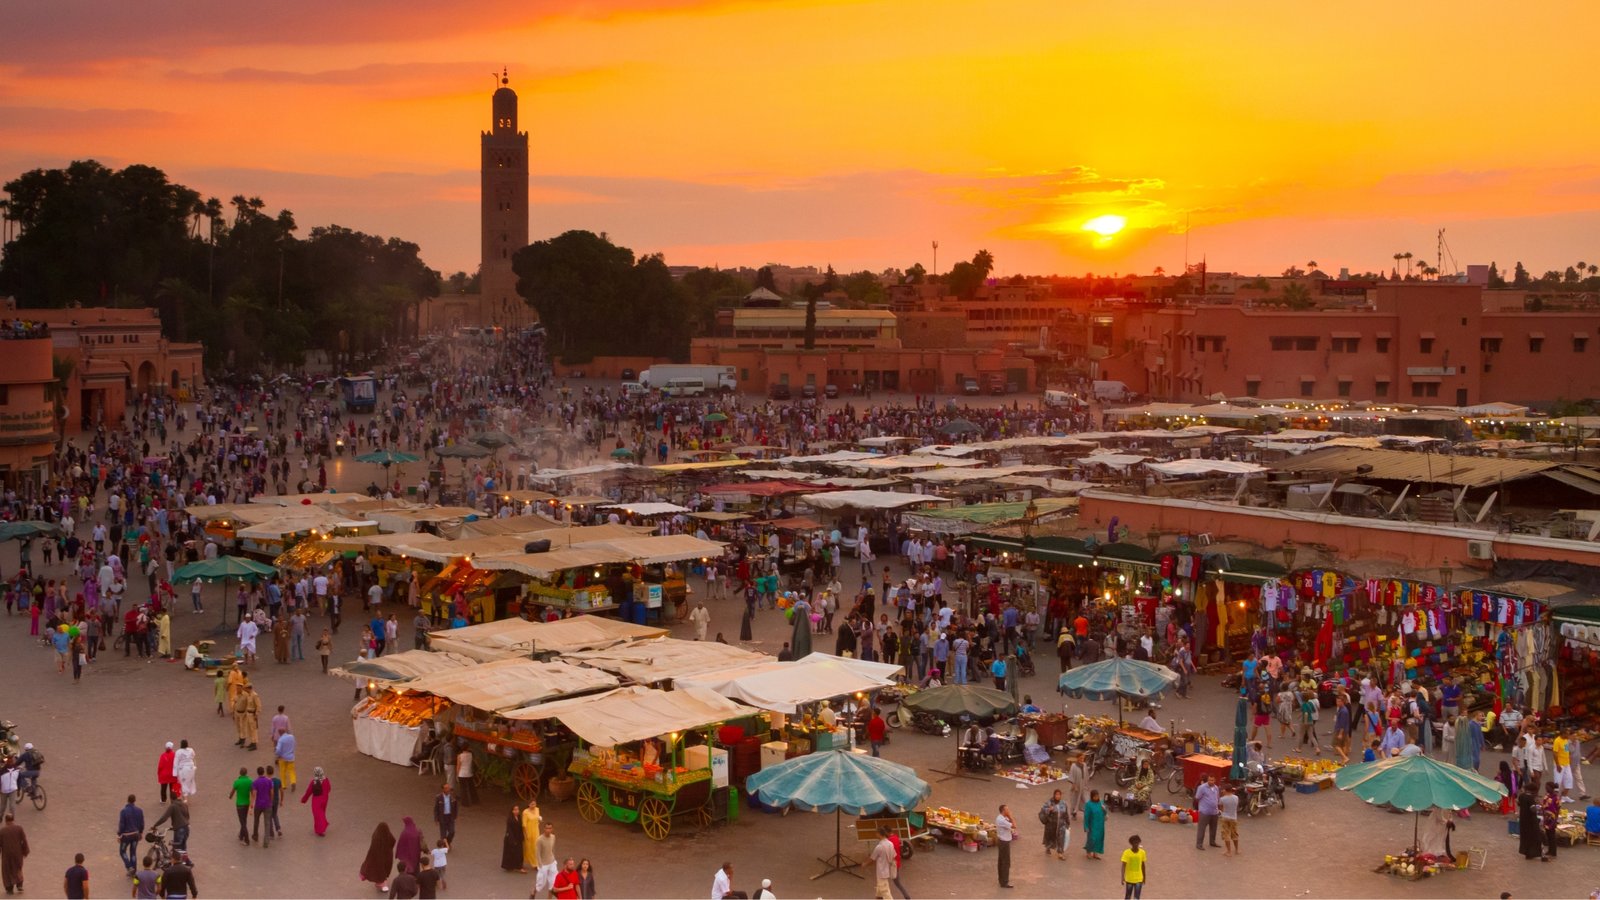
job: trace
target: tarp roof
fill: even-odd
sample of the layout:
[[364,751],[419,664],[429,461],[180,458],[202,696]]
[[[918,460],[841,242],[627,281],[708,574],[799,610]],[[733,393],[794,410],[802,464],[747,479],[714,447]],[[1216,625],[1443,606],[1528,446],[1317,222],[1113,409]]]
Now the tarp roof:
[[711,690],[723,696],[763,709],[792,714],[802,705],[834,697],[870,691],[893,684],[902,667],[814,653],[798,661],[772,661],[681,678],[675,682],[675,689],[698,687]]
[[650,516],[690,512],[688,508],[677,504],[662,502],[646,502],[624,503],[613,502],[600,505],[598,509],[617,509],[633,515]]
[[[918,517],[958,520],[987,525],[1020,519],[1025,515],[1028,502],[996,502],[967,505],[923,511],[917,514]],[[1076,508],[1078,502],[1076,498],[1039,498],[1033,501],[1037,512],[1041,516]]]
[[584,549],[605,547],[623,554],[623,560],[630,560],[643,565],[661,564],[699,558],[713,558],[721,556],[726,549],[723,543],[705,540],[686,534],[641,536],[602,542],[592,542],[579,545]]
[[536,578],[545,578],[564,570],[599,565],[628,562],[629,557],[612,547],[600,546],[565,547],[541,553],[508,555],[474,559],[471,564],[474,568],[492,571],[510,571]]
[[601,695],[543,704],[500,713],[506,718],[525,720],[554,718],[584,741],[596,746],[607,747],[700,728],[730,720],[758,714],[759,710],[732,701],[704,688],[681,688],[670,692],[633,686]]
[[846,508],[874,509],[879,510],[896,509],[920,503],[935,502],[941,498],[921,494],[886,491],[860,490],[848,490],[827,493],[804,494],[801,499],[813,508],[831,510]]
[[281,515],[235,531],[237,537],[261,540],[277,540],[289,535],[312,531],[328,531],[347,519],[329,510],[316,510],[305,513],[293,513]]
[[[1426,484],[1445,484],[1477,488],[1547,473],[1553,470],[1568,470],[1590,474],[1593,470],[1547,461],[1460,456],[1389,450],[1328,449],[1311,452],[1299,457],[1274,463],[1272,470],[1302,473],[1318,473],[1375,480],[1405,481]],[[1360,467],[1371,468],[1358,474]]]
[[1147,469],[1168,476],[1180,476],[1214,474],[1236,475],[1241,474],[1254,474],[1266,471],[1266,467],[1258,464],[1224,459],[1180,459],[1167,462],[1151,462],[1146,464]]
[[798,481],[777,480],[746,483],[731,482],[710,485],[700,489],[702,493],[712,494],[725,493],[735,493],[763,497],[779,496],[818,490],[816,486]]
[[566,655],[569,660],[602,669],[639,684],[647,684],[726,669],[752,662],[774,659],[769,656],[718,642],[687,641],[667,638],[602,649],[572,652]]
[[668,634],[667,630],[600,616],[582,615],[551,622],[531,622],[517,617],[432,633],[428,641],[435,650],[456,652],[477,659],[501,658],[508,655],[527,656],[533,652],[569,653],[574,651],[606,648],[630,641],[658,638]]
[[543,662],[527,659],[504,659],[473,666],[426,675],[400,686],[401,690],[438,695],[459,704],[487,711],[498,711],[525,707],[552,699],[617,687],[619,683],[615,677],[601,670],[582,667],[559,661]]
[[987,451],[999,451],[1034,448],[1051,450],[1088,449],[1094,444],[1072,436],[1042,436],[1023,436],[956,445],[929,445],[910,451],[914,455],[929,455],[959,457]]
[[449,652],[432,652],[424,650],[408,650],[372,659],[359,659],[330,669],[331,674],[385,685],[411,681],[422,676],[444,671],[458,670],[478,664],[479,660],[470,656]]
[[1058,472],[1066,467],[1047,465],[1017,465],[997,467],[944,468],[912,473],[907,476],[911,480],[933,483],[957,483],[971,481],[984,481],[1007,476]]
[[779,458],[778,462],[785,465],[806,464],[822,464],[837,463],[876,458],[885,458],[880,454],[857,451],[840,450],[829,453],[805,456],[787,456]]
[[944,466],[979,466],[984,464],[980,461],[961,458],[932,458],[926,455],[903,455],[901,456],[883,456],[840,463],[843,468],[865,471],[894,471],[904,469],[934,468]]

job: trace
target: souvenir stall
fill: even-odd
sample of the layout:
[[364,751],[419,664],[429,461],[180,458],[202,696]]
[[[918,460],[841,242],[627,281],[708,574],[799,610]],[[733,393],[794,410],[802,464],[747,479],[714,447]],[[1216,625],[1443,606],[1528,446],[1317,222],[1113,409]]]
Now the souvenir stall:
[[1556,655],[1556,666],[1560,688],[1559,703],[1551,706],[1550,714],[1578,729],[1591,733],[1600,731],[1600,605],[1583,605],[1558,608],[1552,612],[1552,621],[1559,635],[1559,649]]
[[423,581],[419,594],[422,612],[433,617],[435,621],[448,622],[457,616],[472,625],[518,615],[523,577],[514,573],[482,568],[463,557],[447,563],[436,577]]
[[607,818],[627,824],[638,823],[649,839],[664,840],[679,819],[700,828],[737,818],[738,793],[733,789],[728,754],[713,745],[716,728],[729,721],[760,716],[760,711],[734,702],[704,688],[682,687],[669,692],[642,687],[629,687],[596,696],[506,711],[508,720],[536,722],[555,719],[578,739],[567,772],[577,780],[576,799],[579,815],[592,824]]
[[478,559],[466,564],[473,570],[501,574],[510,578],[515,586],[515,613],[552,609],[565,613],[596,613],[614,611],[620,607],[605,576],[612,566],[624,562],[627,556],[611,548],[578,546],[533,553]]
[[606,544],[632,563],[633,601],[634,606],[632,620],[641,624],[652,614],[659,621],[663,609],[672,608],[680,621],[687,613],[691,591],[687,581],[687,566],[698,563],[703,564],[723,555],[727,545],[683,534],[648,537],[638,537],[611,541]]

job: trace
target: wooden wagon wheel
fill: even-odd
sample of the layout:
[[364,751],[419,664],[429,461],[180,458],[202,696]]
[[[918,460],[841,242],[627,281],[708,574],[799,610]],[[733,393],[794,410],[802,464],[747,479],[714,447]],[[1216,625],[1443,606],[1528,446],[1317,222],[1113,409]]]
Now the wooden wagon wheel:
[[598,822],[604,816],[604,811],[601,801],[599,790],[593,782],[583,779],[578,786],[576,796],[576,801],[579,814],[585,820],[591,823]]
[[510,780],[511,786],[516,795],[525,803],[533,802],[538,798],[541,788],[539,767],[523,761],[518,761],[511,767]]
[[696,809],[693,814],[695,823],[699,828],[704,829],[709,828],[713,822],[713,817],[709,806],[703,806]]
[[663,840],[671,830],[671,813],[667,804],[658,797],[648,796],[639,805],[639,820],[646,835],[653,840]]

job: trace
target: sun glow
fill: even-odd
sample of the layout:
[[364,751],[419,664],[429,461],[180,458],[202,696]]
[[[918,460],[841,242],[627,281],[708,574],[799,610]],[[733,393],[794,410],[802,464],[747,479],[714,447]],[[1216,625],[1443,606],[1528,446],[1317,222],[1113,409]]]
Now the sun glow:
[[1106,214],[1090,219],[1082,225],[1082,229],[1093,233],[1103,238],[1108,238],[1122,231],[1126,224],[1126,218],[1120,215]]

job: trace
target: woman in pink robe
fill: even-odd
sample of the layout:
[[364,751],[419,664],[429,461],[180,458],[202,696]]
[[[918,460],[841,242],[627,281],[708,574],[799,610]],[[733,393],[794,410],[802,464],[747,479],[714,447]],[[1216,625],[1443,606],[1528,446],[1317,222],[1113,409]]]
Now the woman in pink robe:
[[313,777],[303,793],[301,801],[303,804],[310,801],[313,818],[314,829],[316,836],[325,836],[329,824],[326,813],[332,783],[327,780],[323,769],[317,766],[313,773]]

